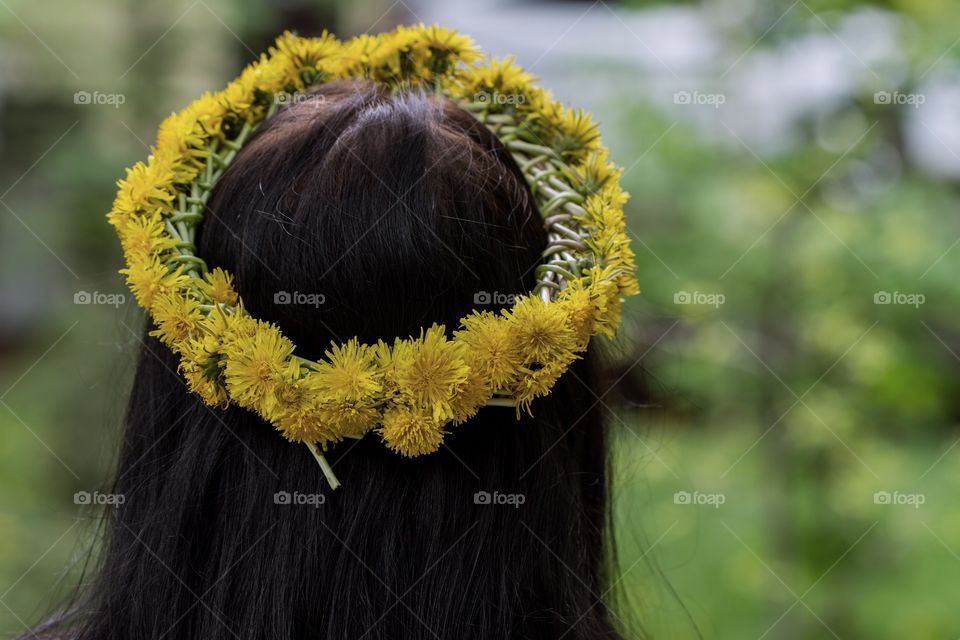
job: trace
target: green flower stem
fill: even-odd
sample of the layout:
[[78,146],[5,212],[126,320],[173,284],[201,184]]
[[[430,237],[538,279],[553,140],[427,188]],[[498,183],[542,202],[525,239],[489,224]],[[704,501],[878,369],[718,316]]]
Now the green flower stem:
[[169,221],[176,224],[180,222],[195,223],[202,220],[202,214],[191,212],[176,212],[168,218]]
[[307,442],[306,445],[318,463],[331,489],[337,489],[340,485],[340,483],[328,462],[315,443]]
[[196,269],[191,267],[190,264],[200,268],[201,272],[206,272],[208,268],[204,260],[192,255],[182,254],[173,257],[168,261],[172,263],[177,262],[188,264],[186,270],[191,271],[195,271]]
[[581,235],[576,231],[558,222],[551,225],[551,230],[569,238],[570,239],[575,241],[579,241],[581,239]]
[[303,366],[312,369],[319,367],[319,363],[315,361],[295,355],[292,355],[291,358],[297,361]]
[[565,238],[560,238],[552,242],[555,245],[578,251],[586,251],[588,247],[584,242]]
[[553,211],[553,210],[570,202],[576,203],[579,202],[583,202],[582,196],[572,191],[567,191],[552,198],[541,207],[541,213],[544,217],[548,217]]
[[564,247],[560,245],[555,242],[551,242],[546,249],[542,252],[541,257],[544,258],[548,258],[556,254],[564,252]]
[[[535,292],[540,290],[544,288],[557,291],[561,290],[561,286],[557,283],[550,279],[546,278],[554,274],[551,272],[541,280],[539,280],[534,290]],[[548,302],[551,300],[547,300]]]
[[514,398],[506,397],[495,397],[497,396],[491,398],[487,401],[486,406],[515,407],[516,407],[516,401]]
[[544,155],[551,158],[559,159],[558,154],[552,148],[519,140],[513,140],[508,143],[507,146],[511,150],[524,152],[537,155]]
[[171,221],[172,220],[168,219],[164,221],[167,231],[173,239],[179,242],[185,242],[185,240],[180,236],[180,232],[178,230]]
[[572,280],[576,279],[576,275],[569,270],[557,263],[546,263],[538,266],[536,269],[537,274],[547,271],[557,274],[568,280]]
[[513,115],[507,114],[490,114],[486,116],[486,121],[494,124],[511,125],[515,125],[516,121]]
[[588,247],[583,241],[583,233],[579,220],[587,214],[582,206],[586,196],[568,182],[573,177],[575,185],[579,179],[575,171],[566,165],[554,149],[521,138],[530,138],[521,127],[515,127],[510,129],[516,138],[505,142],[527,179],[543,219],[543,226],[548,232],[548,244],[542,255],[545,262],[536,269],[537,283],[534,292],[547,302],[551,302],[556,292],[562,290],[565,281],[580,278],[582,274],[581,267],[591,264],[587,255]]
[[541,174],[533,174],[532,169],[536,166],[541,164],[549,158],[545,155],[541,155],[535,156],[527,160],[524,156],[520,156],[520,154],[514,154],[523,173],[526,174],[530,173],[532,177],[531,181],[538,179]]

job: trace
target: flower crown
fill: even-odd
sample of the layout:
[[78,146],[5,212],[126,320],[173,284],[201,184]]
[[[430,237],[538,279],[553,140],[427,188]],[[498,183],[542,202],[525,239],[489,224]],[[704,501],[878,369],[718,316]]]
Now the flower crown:
[[[127,170],[108,218],[119,235],[127,265],[122,271],[139,304],[153,317],[154,335],[181,357],[179,369],[190,389],[216,408],[235,404],[256,412],[290,440],[307,444],[333,488],[339,484],[322,453],[330,444],[375,430],[390,449],[409,457],[435,452],[442,444],[446,425],[463,423],[485,405],[506,405],[529,411],[532,399],[546,394],[597,333],[613,336],[619,323],[621,297],[638,293],[633,256],[625,230],[623,206],[629,196],[617,184],[622,170],[611,164],[589,113],[564,107],[511,60],[486,59],[469,38],[442,27],[419,25],[373,36],[363,35],[344,42],[326,33],[314,39],[283,33],[271,49],[220,92],[208,93],[162,122],[151,157]],[[210,269],[196,253],[195,234],[214,186],[258,125],[301,92],[333,80],[363,78],[395,88],[421,86],[453,101],[491,129],[516,159],[531,189],[549,236],[534,290],[501,312],[476,311],[461,319],[459,328],[449,334],[441,324],[422,329],[420,335],[366,345],[355,338],[326,350],[324,360],[313,361],[296,354],[294,345],[275,325],[253,318],[240,301],[230,274],[219,268]]]

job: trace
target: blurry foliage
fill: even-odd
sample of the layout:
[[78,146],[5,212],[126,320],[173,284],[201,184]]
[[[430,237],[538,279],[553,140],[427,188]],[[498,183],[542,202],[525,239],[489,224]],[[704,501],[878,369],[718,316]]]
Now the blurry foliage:
[[[635,338],[642,345],[657,344],[643,362],[663,392],[664,416],[621,438],[617,500],[623,557],[638,557],[665,531],[670,531],[650,552],[680,596],[676,600],[654,573],[635,569],[623,581],[638,607],[637,617],[653,636],[689,637],[694,625],[684,622],[683,603],[705,637],[956,637],[960,632],[954,588],[960,565],[960,520],[952,500],[960,488],[955,442],[960,438],[960,331],[957,327],[960,220],[957,183],[925,174],[902,153],[907,107],[877,106],[866,83],[861,94],[814,120],[797,122],[792,144],[763,157],[732,136],[715,139],[642,101],[623,114],[633,133],[614,156],[627,160],[649,152],[624,178],[632,197],[631,226],[644,243],[636,248],[643,299],[632,304]],[[960,18],[960,6],[913,2],[898,19],[911,67],[894,88],[907,92],[956,39],[942,12]],[[786,39],[818,28],[801,4],[783,16],[790,3],[756,5],[745,47],[782,18],[756,48],[776,48]],[[720,508],[674,504],[674,491],[722,493],[727,501]],[[726,301],[720,306],[674,304],[677,291],[721,293]],[[922,506],[874,504],[874,492],[922,493]],[[923,295],[920,306],[874,303],[881,292]],[[862,8],[861,2],[809,2],[811,10],[847,12]],[[845,142],[829,144],[831,134]]]

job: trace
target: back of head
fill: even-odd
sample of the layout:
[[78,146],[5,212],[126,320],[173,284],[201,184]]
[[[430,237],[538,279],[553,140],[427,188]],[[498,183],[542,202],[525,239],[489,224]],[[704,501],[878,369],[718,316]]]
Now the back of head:
[[[452,428],[439,452],[410,460],[397,456],[375,438],[345,440],[327,454],[344,486],[332,492],[307,448],[287,442],[255,414],[240,408],[212,409],[189,392],[177,372],[176,355],[146,336],[132,392],[114,492],[125,494],[125,506],[111,513],[101,569],[69,623],[81,639],[140,638],[615,638],[599,596],[603,593],[606,503],[605,442],[589,352],[560,379],[551,394],[532,403],[533,417],[517,417],[513,408],[486,407],[466,423]],[[234,274],[241,299],[254,316],[277,324],[306,358],[319,358],[330,345],[356,336],[368,343],[415,335],[435,321],[455,330],[459,319],[483,301],[504,307],[513,295],[531,290],[546,236],[522,173],[495,135],[465,111],[435,95],[410,91],[390,92],[374,84],[334,82],[279,111],[261,126],[218,183],[198,239],[198,255]]]

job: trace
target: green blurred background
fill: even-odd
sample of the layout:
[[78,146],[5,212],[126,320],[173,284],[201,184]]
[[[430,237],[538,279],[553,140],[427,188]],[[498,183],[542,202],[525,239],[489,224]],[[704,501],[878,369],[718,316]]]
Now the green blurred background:
[[123,168],[145,157],[159,120],[205,90],[220,87],[285,27],[310,35],[328,27],[343,37],[423,20],[462,29],[493,54],[514,53],[563,99],[594,110],[632,198],[628,212],[644,295],[630,301],[622,339],[617,343],[619,383],[609,397],[628,402],[616,417],[615,515],[620,559],[613,594],[625,597],[618,615],[656,638],[957,638],[960,634],[960,513],[952,497],[960,493],[960,323],[958,183],[960,162],[960,4],[946,0],[859,2],[836,0],[719,0],[712,2],[548,2],[225,0],[138,2],[131,0],[0,0],[0,579],[0,635],[13,636],[38,620],[74,581],[94,532],[89,512],[75,504],[74,492],[96,490],[110,469],[142,319],[116,273],[121,258],[104,216]]

